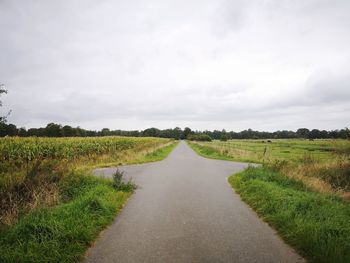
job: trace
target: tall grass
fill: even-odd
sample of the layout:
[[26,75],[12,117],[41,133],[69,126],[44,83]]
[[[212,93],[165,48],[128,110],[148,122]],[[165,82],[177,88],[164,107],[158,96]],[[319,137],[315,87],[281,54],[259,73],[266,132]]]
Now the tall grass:
[[303,255],[307,257],[310,261],[319,263],[326,262],[342,263],[350,262],[350,204],[345,203],[338,197],[332,194],[327,195],[315,192],[310,189],[300,180],[293,179],[276,173],[265,167],[260,168],[250,168],[242,173],[231,176],[229,181],[239,194],[243,200],[253,207],[255,211],[277,230],[287,242],[294,246]]
[[75,173],[64,177],[61,181],[58,186],[62,199],[59,205],[52,207],[47,207],[33,211],[26,215],[21,217],[17,223],[12,226],[2,230],[0,237],[0,262],[75,262],[81,259],[86,249],[98,235],[100,231],[113,221],[115,216],[131,193],[130,191],[117,191],[113,186],[113,181]]

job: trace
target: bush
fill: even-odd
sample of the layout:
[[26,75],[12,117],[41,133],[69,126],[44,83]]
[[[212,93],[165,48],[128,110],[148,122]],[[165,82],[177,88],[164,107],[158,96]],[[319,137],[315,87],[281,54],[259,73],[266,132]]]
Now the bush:
[[126,183],[123,177],[124,177],[124,172],[117,169],[113,176],[113,185],[116,190],[121,191],[125,191],[129,192],[134,190],[135,188],[136,190],[136,185],[133,183],[131,179],[127,182]]
[[205,134],[189,134],[187,138],[188,140],[195,141],[212,141],[212,139],[209,135]]
[[223,134],[220,139],[220,141],[227,141],[228,140],[228,136],[225,134]]

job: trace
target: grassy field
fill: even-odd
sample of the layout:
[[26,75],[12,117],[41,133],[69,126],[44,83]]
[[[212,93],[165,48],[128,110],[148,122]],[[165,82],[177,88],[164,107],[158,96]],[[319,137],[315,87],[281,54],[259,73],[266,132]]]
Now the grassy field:
[[212,142],[198,142],[190,144],[199,154],[206,157],[236,161],[259,163],[269,165],[283,174],[289,177],[302,180],[308,186],[318,191],[326,193],[332,193],[336,192],[346,198],[350,189],[350,141],[342,140],[318,140],[314,141],[304,140],[270,140],[272,142],[255,140],[232,140],[225,142],[216,141]]
[[100,231],[110,223],[132,192],[132,187],[118,188],[111,180],[96,178],[90,175],[90,171],[95,167],[159,161],[165,158],[177,144],[175,140],[154,138],[101,137],[103,138],[0,138],[0,199],[0,262],[74,262],[82,257],[84,252],[97,236]]
[[350,262],[350,202],[349,204],[350,160],[350,142],[342,140],[321,140],[317,141],[295,140],[271,140],[271,142],[251,140],[238,141],[234,140],[229,142],[189,143],[196,152],[205,157],[219,159],[259,163],[264,164],[260,167],[254,168],[252,167],[240,173],[229,177],[229,181],[232,186],[245,202],[249,204],[260,216],[278,231],[281,236],[311,262]]

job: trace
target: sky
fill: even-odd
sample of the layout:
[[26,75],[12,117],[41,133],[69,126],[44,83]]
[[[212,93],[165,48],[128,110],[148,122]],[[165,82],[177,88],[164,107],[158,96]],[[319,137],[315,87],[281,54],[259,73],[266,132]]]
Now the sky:
[[303,1],[281,0],[183,0],[171,1],[163,0],[131,1],[101,0],[64,0],[58,1],[36,0],[0,0],[0,82],[6,85],[9,93],[2,96],[3,106],[0,110],[0,115],[12,110],[8,121],[20,127],[40,127],[52,122],[92,129],[100,129],[106,127],[113,129],[139,130],[151,127],[165,128],[190,127],[195,130],[222,129],[238,131],[250,128],[257,130],[271,131],[284,129],[295,130],[302,127],[332,130],[350,126],[350,0],[313,0]]

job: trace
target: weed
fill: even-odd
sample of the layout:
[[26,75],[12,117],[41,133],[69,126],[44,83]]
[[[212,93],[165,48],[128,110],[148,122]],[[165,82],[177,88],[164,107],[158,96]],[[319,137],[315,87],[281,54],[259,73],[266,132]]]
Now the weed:
[[121,191],[125,191],[129,192],[134,190],[136,189],[136,185],[133,183],[131,178],[130,177],[129,181],[125,182],[124,175],[124,171],[117,169],[113,175],[113,186],[116,190]]

